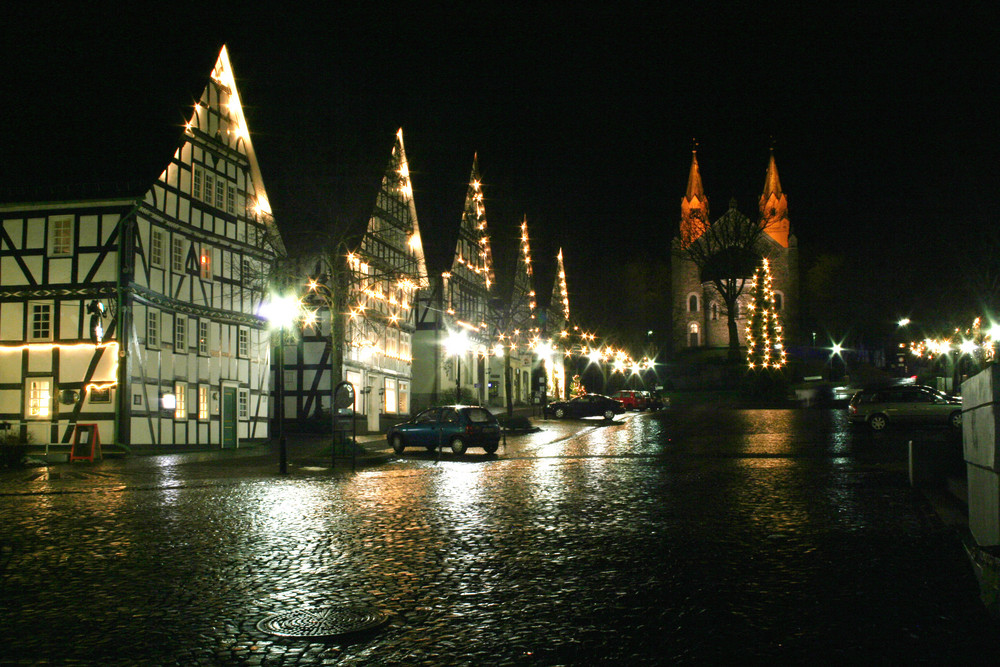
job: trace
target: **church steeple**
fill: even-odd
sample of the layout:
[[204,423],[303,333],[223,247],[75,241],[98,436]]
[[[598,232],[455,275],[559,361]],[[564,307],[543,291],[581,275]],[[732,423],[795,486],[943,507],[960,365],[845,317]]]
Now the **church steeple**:
[[789,244],[790,223],[788,217],[787,198],[782,191],[772,147],[770,153],[769,162],[766,172],[764,188],[759,202],[760,220],[762,226],[767,234],[783,247],[787,248]]
[[705,195],[697,159],[697,144],[692,151],[692,160],[686,192],[681,202],[681,211],[680,232],[681,242],[685,247],[702,235],[708,226],[709,204],[707,196]]

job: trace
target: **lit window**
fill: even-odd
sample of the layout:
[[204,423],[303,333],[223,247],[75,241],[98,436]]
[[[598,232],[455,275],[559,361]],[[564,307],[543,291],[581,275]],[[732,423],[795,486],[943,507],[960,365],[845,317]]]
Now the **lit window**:
[[386,378],[385,381],[384,391],[385,405],[385,412],[393,414],[397,412],[397,396],[396,392],[397,382],[394,378]]
[[186,352],[187,345],[186,330],[187,319],[181,315],[175,315],[175,332],[174,349],[176,353],[182,353]]
[[238,391],[238,418],[241,420],[249,420],[249,390],[241,387]]
[[208,395],[208,387],[204,385],[199,385],[198,390],[198,420],[206,420],[209,418]]
[[41,419],[48,418],[51,413],[52,380],[48,378],[34,378],[26,380],[26,390],[25,390],[27,402],[26,409],[26,416],[30,419]]
[[53,306],[51,303],[29,302],[29,341],[52,341],[52,312]]
[[184,250],[183,239],[174,236],[172,242],[171,263],[172,271],[176,273],[182,273],[184,270]]
[[147,313],[147,320],[146,343],[147,347],[159,347],[160,315],[158,311],[149,310]]
[[209,281],[212,277],[212,249],[204,246],[200,250],[199,262],[200,266],[200,277]]
[[411,334],[406,332],[400,332],[399,337],[399,356],[403,361],[411,361]]
[[207,355],[209,350],[209,322],[205,320],[199,320],[198,328],[199,332],[198,347],[199,354],[203,355]]
[[227,183],[226,192],[226,209],[227,213],[235,215],[236,209],[236,187],[231,183]]
[[244,358],[249,358],[249,330],[241,327],[238,331],[238,356]]
[[72,255],[73,249],[73,216],[65,216],[50,219],[50,256],[65,256]]
[[164,232],[161,230],[151,230],[150,253],[150,261],[153,266],[162,267],[164,256]]
[[176,382],[175,385],[175,411],[174,415],[175,419],[187,419],[186,406],[186,383]]

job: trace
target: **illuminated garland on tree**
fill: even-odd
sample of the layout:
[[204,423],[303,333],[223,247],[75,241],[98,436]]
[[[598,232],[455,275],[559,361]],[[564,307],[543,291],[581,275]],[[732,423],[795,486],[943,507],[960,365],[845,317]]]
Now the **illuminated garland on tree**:
[[768,261],[765,257],[753,276],[751,288],[752,301],[748,305],[749,317],[746,329],[747,361],[749,369],[766,368],[779,368],[786,363],[786,355],[782,340],[782,328],[777,314],[770,270]]

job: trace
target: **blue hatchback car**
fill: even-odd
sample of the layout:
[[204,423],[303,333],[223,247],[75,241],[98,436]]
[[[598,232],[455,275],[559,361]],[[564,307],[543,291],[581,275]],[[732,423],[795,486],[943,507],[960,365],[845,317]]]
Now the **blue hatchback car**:
[[409,420],[390,427],[386,434],[387,440],[397,454],[401,454],[407,447],[424,447],[431,452],[447,444],[455,454],[463,454],[468,447],[483,448],[488,455],[497,452],[501,435],[500,427],[496,417],[485,408],[479,407],[455,405],[429,408],[419,413]]

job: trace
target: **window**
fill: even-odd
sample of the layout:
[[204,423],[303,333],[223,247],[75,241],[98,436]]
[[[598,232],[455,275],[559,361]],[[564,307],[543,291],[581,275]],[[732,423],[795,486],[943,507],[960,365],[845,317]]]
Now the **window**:
[[398,399],[399,403],[398,409],[400,414],[409,414],[409,382],[400,380],[398,385],[399,393]]
[[67,256],[72,255],[73,249],[73,216],[63,216],[50,219],[50,256]]
[[411,333],[401,331],[399,334],[399,358],[407,362],[411,361]]
[[249,390],[241,387],[238,391],[238,419],[243,420],[249,420]]
[[774,304],[775,310],[782,310],[783,306],[783,294],[776,292],[774,294]]
[[221,210],[225,207],[226,191],[226,181],[219,177],[216,181],[215,206]]
[[184,270],[184,248],[183,239],[175,236],[172,241],[171,263],[172,271],[176,273],[182,273]]
[[198,353],[201,355],[207,355],[209,350],[208,342],[209,336],[209,322],[205,320],[199,320],[198,325]]
[[200,266],[200,277],[209,281],[212,277],[212,252],[211,248],[203,246],[200,250],[200,256],[199,260]]
[[209,204],[211,204],[213,200],[214,190],[214,178],[212,174],[206,172],[205,177],[205,183],[203,201]]
[[175,324],[174,351],[177,353],[186,353],[187,349],[186,327],[187,321],[185,317],[181,315],[175,315]]
[[238,356],[242,358],[249,358],[249,330],[242,327],[238,329]]
[[208,420],[209,416],[209,402],[208,386],[204,385],[199,385],[198,390],[198,420]]
[[385,354],[391,358],[398,358],[399,338],[399,329],[389,327],[386,332]]
[[29,419],[44,419],[50,417],[52,410],[52,378],[32,378],[25,381],[26,409],[26,417]]
[[147,347],[159,347],[160,315],[158,311],[148,310],[147,313],[147,320],[146,343]]
[[175,419],[187,419],[186,406],[186,383],[180,382],[175,382],[175,411],[174,415]]
[[192,197],[198,200],[202,199],[203,185],[204,176],[203,171],[199,166],[193,166],[192,189]]
[[711,320],[718,320],[719,312],[719,308],[717,303],[711,303]]
[[688,308],[689,312],[697,312],[699,308],[698,307],[698,299],[697,295],[689,295]]
[[34,302],[29,302],[29,325],[28,337],[29,341],[51,341],[53,337],[52,326],[52,313],[53,305],[50,303]]
[[235,215],[236,209],[236,187],[231,183],[227,183],[226,192],[226,209],[227,213]]
[[151,231],[150,250],[150,262],[153,266],[162,267],[164,258],[164,240],[165,236],[163,231],[155,229]]
[[697,323],[690,323],[688,332],[689,338],[689,347],[699,347],[699,328]]
[[397,381],[392,378],[386,378],[384,388],[385,412],[388,413],[397,413],[397,395],[396,391],[397,387]]

